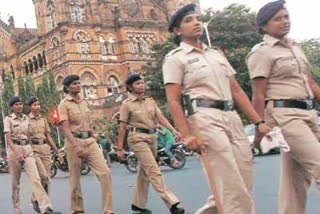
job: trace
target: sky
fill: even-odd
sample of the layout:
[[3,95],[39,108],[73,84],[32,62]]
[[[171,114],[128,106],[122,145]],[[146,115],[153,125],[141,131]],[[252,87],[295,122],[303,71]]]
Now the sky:
[[[320,6],[320,0],[287,0],[287,6],[289,10],[291,18],[292,24],[291,32],[289,36],[297,40],[301,40],[315,38],[320,38],[320,27],[318,23],[320,19],[320,14],[319,10]],[[28,27],[36,28],[36,23],[34,9],[33,5],[32,0],[0,0],[0,16],[2,20],[7,21],[9,14],[14,16],[15,20],[16,27],[23,27],[25,22]],[[236,3],[243,4],[247,6],[253,11],[258,11],[262,6],[271,0],[200,0],[201,8],[203,9],[211,7],[217,10],[221,10],[226,7],[232,3]]]

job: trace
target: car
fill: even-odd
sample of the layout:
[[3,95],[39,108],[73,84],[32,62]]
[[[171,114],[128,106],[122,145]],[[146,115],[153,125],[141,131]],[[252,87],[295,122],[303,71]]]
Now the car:
[[[252,152],[254,156],[258,156],[263,155],[261,150],[260,149],[255,147],[253,141],[254,141],[255,131],[256,133],[256,128],[254,124],[249,124],[244,127],[245,131],[246,136],[247,135],[250,145]],[[280,149],[272,149],[271,151],[266,154],[278,154],[280,153]]]

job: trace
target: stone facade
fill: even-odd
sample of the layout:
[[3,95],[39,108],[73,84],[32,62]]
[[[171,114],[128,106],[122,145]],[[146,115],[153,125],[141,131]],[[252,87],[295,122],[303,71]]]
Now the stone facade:
[[123,80],[131,73],[139,72],[142,66],[153,61],[150,57],[150,49],[153,43],[164,41],[167,35],[167,24],[169,16],[182,4],[193,0],[91,0],[33,0],[37,23],[37,29],[23,28],[16,28],[13,17],[9,17],[8,24],[0,20],[0,71],[3,75],[9,73],[16,79],[20,76],[32,75],[37,86],[43,75],[50,70],[54,72],[57,85],[60,90],[63,78],[69,74],[77,74],[81,76],[83,95],[99,113],[103,113],[106,100],[125,90]]

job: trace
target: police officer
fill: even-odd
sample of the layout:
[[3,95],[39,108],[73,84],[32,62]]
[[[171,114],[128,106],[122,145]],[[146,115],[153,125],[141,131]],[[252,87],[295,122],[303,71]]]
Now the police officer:
[[166,187],[163,176],[156,162],[155,158],[157,151],[157,138],[155,126],[158,121],[176,135],[180,134],[174,129],[163,115],[153,99],[150,97],[145,96],[145,82],[139,74],[133,74],[128,77],[126,83],[128,91],[131,92],[128,99],[122,104],[120,111],[120,125],[118,143],[118,157],[122,160],[124,155],[123,150],[124,140],[126,129],[129,128],[128,141],[129,147],[131,148],[137,157],[139,162],[137,181],[135,186],[133,203],[131,208],[135,213],[148,214],[152,213],[150,210],[145,208],[147,201],[147,197],[150,182],[154,188],[166,204],[172,214],[182,214],[185,212],[183,208],[179,208],[178,205],[180,202],[176,196]]
[[[41,181],[43,187],[49,196],[50,184],[51,155],[50,148],[52,148],[57,154],[61,163],[63,160],[55,144],[50,135],[50,129],[48,123],[46,119],[40,115],[40,103],[37,97],[30,97],[27,103],[30,109],[29,120],[31,144],[34,154],[36,161],[37,167]],[[39,212],[38,203],[35,199],[35,194],[33,194],[31,200],[33,204],[34,209]]]
[[70,189],[71,211],[72,214],[79,213],[84,213],[83,201],[80,183],[80,170],[84,160],[97,176],[100,183],[102,194],[102,206],[103,214],[108,214],[113,213],[112,200],[112,191],[110,171],[105,162],[103,156],[93,135],[92,130],[93,122],[91,116],[92,114],[86,101],[82,99],[79,94],[81,90],[80,80],[78,75],[68,75],[63,79],[64,91],[68,95],[60,102],[58,109],[60,118],[60,122],[63,128],[66,138],[66,150],[70,173]]
[[60,214],[60,212],[55,212],[52,210],[52,206],[48,196],[42,186],[33,152],[31,145],[30,146],[31,141],[29,137],[29,126],[30,126],[28,117],[22,113],[23,105],[19,96],[15,96],[10,98],[8,102],[11,109],[13,113],[5,117],[4,124],[4,131],[9,146],[8,157],[9,167],[9,171],[11,176],[12,188],[12,199],[14,211],[14,214],[20,214],[21,212],[19,204],[20,176],[21,178],[22,167],[23,165],[26,172],[32,183],[33,198],[38,202],[41,213],[50,214]]
[[[219,200],[223,213],[232,214],[250,214],[255,213],[254,203],[252,199],[252,155],[249,143],[244,131],[241,120],[234,108],[234,103],[244,111],[248,117],[256,126],[258,131],[264,135],[271,130],[265,125],[261,118],[255,111],[248,98],[239,85],[235,78],[235,72],[222,52],[217,47],[209,48],[199,40],[204,30],[194,4],[188,4],[176,12],[169,21],[169,31],[174,32],[176,36],[175,40],[180,46],[169,53],[164,60],[163,69],[164,80],[170,112],[178,129],[184,138],[186,144],[193,150],[201,149],[206,158],[204,163],[211,187],[215,186],[218,198],[210,197],[206,205],[196,212],[202,214],[217,213],[215,199]],[[184,97],[185,109],[189,112],[186,118],[181,103],[181,97]]]
[[[261,33],[264,34],[263,41],[255,46],[252,50],[247,59],[247,63],[252,81],[253,95],[253,102],[256,109],[260,116],[265,118],[266,123],[271,126],[279,126],[282,130],[283,134],[291,149],[290,153],[281,153],[281,170],[279,200],[279,204],[278,208],[279,214],[303,214],[305,211],[307,192],[313,177],[320,189],[320,145],[318,141],[319,130],[316,111],[314,111],[314,99],[320,102],[320,90],[318,86],[312,78],[310,71],[310,64],[302,50],[295,42],[287,37],[290,30],[290,21],[289,14],[285,5],[285,1],[280,0],[274,2],[268,3],[259,10],[256,20]],[[261,136],[256,136],[256,142],[260,142]]]

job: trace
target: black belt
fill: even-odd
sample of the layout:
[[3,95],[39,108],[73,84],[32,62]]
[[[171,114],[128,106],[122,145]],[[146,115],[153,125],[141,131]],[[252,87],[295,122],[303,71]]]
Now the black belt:
[[32,143],[32,144],[37,145],[43,145],[47,144],[47,141],[44,139],[31,139]]
[[86,139],[92,137],[92,135],[91,131],[88,131],[84,132],[72,132],[73,137],[82,139]]
[[130,131],[134,132],[132,131],[135,131],[139,133],[151,134],[155,134],[156,133],[156,129],[152,128],[154,129],[148,129],[140,128],[132,127],[131,126]]
[[233,111],[234,109],[234,104],[233,100],[218,100],[220,101],[210,100],[194,99],[196,102],[196,106],[199,107],[212,108],[216,108],[225,111]]
[[287,99],[285,100],[273,100],[273,107],[276,108],[296,108],[306,110],[311,110],[315,108],[315,104],[313,100],[295,100]]
[[19,145],[23,146],[24,145],[28,145],[29,143],[29,141],[27,140],[12,140],[15,145]]

